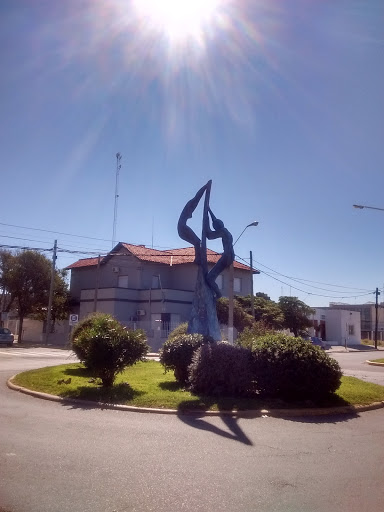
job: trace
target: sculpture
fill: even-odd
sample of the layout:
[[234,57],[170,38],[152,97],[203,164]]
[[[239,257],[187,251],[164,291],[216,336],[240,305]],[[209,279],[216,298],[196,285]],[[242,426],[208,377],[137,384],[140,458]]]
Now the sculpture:
[[[215,281],[223,270],[231,265],[234,260],[233,241],[231,233],[226,229],[223,222],[215,217],[209,205],[212,180],[209,180],[185,206],[182,211],[178,223],[178,232],[180,237],[194,246],[195,250],[195,262],[198,266],[198,271],[195,291],[188,328],[188,333],[197,333],[210,337],[216,341],[220,340],[221,336],[216,309],[216,299],[222,295]],[[206,239],[213,239],[222,238],[223,253],[212,269],[208,270]],[[187,224],[188,219],[192,218],[193,214],[204,194],[205,194],[204,202],[201,240]],[[213,229],[209,226],[211,218]]]

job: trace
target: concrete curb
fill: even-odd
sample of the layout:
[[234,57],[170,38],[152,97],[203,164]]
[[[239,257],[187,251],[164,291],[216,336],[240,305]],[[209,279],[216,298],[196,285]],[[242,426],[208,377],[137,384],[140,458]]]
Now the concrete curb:
[[236,411],[238,410],[208,411],[184,410],[180,411],[172,409],[165,409],[138,407],[89,401],[85,400],[66,398],[35,391],[16,385],[12,381],[16,375],[7,380],[7,385],[10,389],[38,398],[51,401],[95,408],[126,411],[127,412],[134,412],[158,414],[188,415],[203,416],[230,416],[240,418],[273,417],[282,418],[286,417],[315,416],[323,416],[345,414],[356,414],[367,411],[384,408],[384,402],[375,402],[369,405],[347,406],[323,408],[281,409],[267,409]]
[[382,366],[383,368],[384,364],[384,363],[381,363],[369,360],[366,360],[366,363],[370,365],[377,366]]

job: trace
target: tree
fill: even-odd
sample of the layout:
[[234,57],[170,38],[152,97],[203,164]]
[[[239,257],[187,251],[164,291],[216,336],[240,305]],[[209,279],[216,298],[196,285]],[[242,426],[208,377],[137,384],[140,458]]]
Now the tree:
[[[234,326],[240,333],[244,328],[253,326],[254,321],[251,315],[247,313],[247,312],[239,301],[239,297],[235,297],[234,302]],[[218,318],[220,324],[227,324],[228,322],[229,301],[228,298],[222,297],[217,300],[216,306]]]
[[[47,312],[51,275],[51,262],[47,257],[36,251],[28,250],[14,254],[5,251],[0,255],[1,269],[1,284],[4,290],[9,295],[9,300],[5,311],[10,311],[11,307],[14,307],[18,314],[19,319],[18,334],[20,342],[22,338],[22,331],[24,318],[29,315],[33,315],[40,320],[45,320],[47,316]],[[65,279],[65,272],[56,270],[53,301],[52,316],[53,321],[65,318],[68,313],[68,308],[69,299],[67,285]]]
[[[65,270],[57,270],[55,274],[51,316],[51,324],[49,332],[53,332],[56,321],[67,319],[70,312],[70,302],[71,300],[67,282],[66,283],[67,271]],[[37,319],[46,322],[47,320],[47,303],[43,307],[38,309],[33,316]]]
[[99,313],[90,316],[83,321],[81,327],[77,329],[72,337],[72,347],[75,353],[84,364],[94,375],[102,380],[103,386],[108,387],[112,386],[118,373],[121,373],[126,367],[134,364],[145,356],[149,349],[144,331],[140,329],[136,330],[128,330],[114,318],[111,315]]
[[[265,294],[259,294],[263,296],[254,296],[254,307],[255,321],[263,323],[268,329],[281,329],[284,321],[284,315],[279,305],[275,302],[269,299],[265,298]],[[252,310],[251,306],[252,304],[250,295],[243,297],[237,296],[236,298],[247,314],[252,314]]]
[[9,311],[12,303],[12,299],[8,291],[9,287],[9,274],[12,263],[12,254],[8,251],[1,250],[0,253],[0,277],[1,299],[1,312]]
[[304,330],[312,325],[312,323],[309,317],[310,315],[314,314],[314,310],[296,297],[283,296],[279,298],[279,304],[284,316],[284,327],[291,330],[294,333],[295,337],[299,336]]
[[265,293],[261,292],[258,292],[254,295],[257,297],[263,298],[267,300],[271,300],[269,296]]

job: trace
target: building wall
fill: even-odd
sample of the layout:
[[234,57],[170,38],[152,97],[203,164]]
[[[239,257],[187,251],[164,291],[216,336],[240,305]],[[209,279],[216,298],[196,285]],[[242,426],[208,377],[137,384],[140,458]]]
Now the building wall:
[[[374,339],[375,323],[375,318],[376,312],[374,303],[370,303],[354,305],[342,304],[332,304],[331,302],[330,307],[333,309],[356,311],[360,312],[361,318],[361,338]],[[378,307],[378,339],[383,340],[384,338],[384,305],[380,304]]]
[[349,345],[361,344],[361,330],[360,311],[350,311],[341,309],[325,308],[315,308],[315,313],[312,317],[313,320],[321,321],[325,321],[325,329],[326,335],[324,341],[326,341],[334,344],[345,345],[345,341]]

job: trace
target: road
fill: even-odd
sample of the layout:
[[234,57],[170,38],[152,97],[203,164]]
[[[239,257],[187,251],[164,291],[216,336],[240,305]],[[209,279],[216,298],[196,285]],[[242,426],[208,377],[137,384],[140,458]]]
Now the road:
[[329,355],[337,360],[343,370],[344,375],[353,376],[365,381],[372,382],[377,384],[384,385],[384,367],[373,366],[366,363],[366,360],[373,359],[384,358],[384,351],[380,350],[381,351],[373,351],[330,353]]
[[72,406],[41,400],[9,390],[4,383],[7,377],[24,369],[68,362],[67,352],[48,349],[4,349],[0,348],[0,506],[11,512],[96,512],[197,511],[326,512],[381,511],[384,498],[382,483],[384,454],[384,410],[371,411],[358,416],[337,416],[322,418],[279,419],[267,417],[244,419],[224,417],[199,417],[130,413]]

